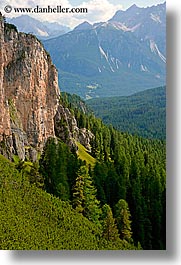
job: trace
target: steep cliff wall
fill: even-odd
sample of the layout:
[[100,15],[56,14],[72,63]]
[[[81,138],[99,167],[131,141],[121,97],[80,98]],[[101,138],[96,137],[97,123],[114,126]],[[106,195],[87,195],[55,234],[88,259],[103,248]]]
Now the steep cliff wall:
[[76,148],[76,141],[78,141],[90,150],[90,141],[94,135],[84,128],[79,129],[75,118],[69,109],[59,104],[59,100],[60,92],[58,86],[58,78],[57,71],[52,62],[50,57],[44,49],[41,43],[32,34],[18,33],[15,26],[5,23],[2,16],[0,14],[0,110],[0,153],[11,159],[13,154],[17,154],[21,160],[27,159],[36,160],[37,156],[37,151],[41,152],[46,141],[50,137],[58,137],[64,141],[71,148]]
[[4,132],[5,135],[9,135],[10,133],[10,126],[9,111],[6,100],[4,86],[3,82],[4,72],[4,25],[2,17],[0,15],[0,108],[1,106],[0,115],[0,140],[2,140],[2,136]]
[[17,32],[15,28],[11,25],[5,24],[2,17],[0,17],[0,104],[1,108],[0,117],[0,141],[4,141],[8,139],[9,145],[13,152],[18,154],[22,160],[24,159],[29,146],[41,150],[47,138],[51,136],[55,136],[54,125],[54,118],[58,106],[59,92],[57,76],[57,72],[49,56],[44,49],[41,43],[32,35]]

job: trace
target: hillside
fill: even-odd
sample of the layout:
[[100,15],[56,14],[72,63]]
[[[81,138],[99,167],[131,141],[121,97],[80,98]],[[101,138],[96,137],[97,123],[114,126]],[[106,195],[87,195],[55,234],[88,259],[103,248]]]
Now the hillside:
[[88,100],[86,103],[93,111],[96,116],[102,119],[104,123],[108,124],[112,124],[116,129],[133,134],[139,135],[147,138],[151,138],[166,139],[166,87],[160,87],[140,92],[135,94],[127,97],[101,98]]
[[110,249],[134,249],[134,246],[120,240],[116,242],[109,242],[102,239],[101,231],[97,226],[75,211],[68,202],[64,202],[37,188],[33,185],[30,185],[28,179],[16,170],[14,165],[0,155],[0,168],[1,172],[0,183],[0,209],[1,213],[0,218],[0,249],[9,250],[87,250]]

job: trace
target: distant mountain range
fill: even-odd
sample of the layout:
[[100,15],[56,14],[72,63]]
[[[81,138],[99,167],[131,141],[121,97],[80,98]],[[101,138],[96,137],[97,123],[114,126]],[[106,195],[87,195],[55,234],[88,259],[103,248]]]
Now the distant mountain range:
[[119,10],[108,22],[102,22],[92,25],[87,22],[82,23],[73,30],[59,37],[43,41],[44,45],[50,54],[59,72],[59,83],[61,90],[77,94],[86,99],[97,97],[103,97],[129,95],[142,90],[165,85],[166,81],[166,3],[146,8],[140,8],[135,5],[132,6],[125,11]]
[[40,39],[47,39],[59,36],[68,32],[69,30],[70,32],[70,28],[60,24],[56,22],[51,22],[53,23],[47,22],[42,22],[27,15],[21,15],[21,16],[13,18],[7,18],[7,22],[13,24],[17,27],[20,32],[31,33],[35,35]]

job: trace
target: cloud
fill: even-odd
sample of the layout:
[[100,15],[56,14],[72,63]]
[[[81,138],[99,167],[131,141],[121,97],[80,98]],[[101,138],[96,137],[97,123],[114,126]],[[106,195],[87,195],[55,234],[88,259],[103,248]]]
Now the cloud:
[[116,11],[122,9],[122,5],[118,4],[118,5],[111,4],[108,0],[91,0],[88,2],[83,2],[81,6],[86,6],[88,9],[88,15],[83,15],[91,22],[95,22],[106,21],[112,17]]
[[[45,21],[56,22],[69,26],[72,28],[76,26],[86,20],[91,23],[99,22],[102,21],[106,21],[112,17],[117,10],[122,9],[122,5],[118,4],[113,4],[106,0],[83,0],[82,4],[77,5],[77,7],[83,7],[88,9],[88,13],[72,14],[54,14],[48,13],[40,14],[42,13],[35,14],[31,14],[31,16],[37,19]],[[0,10],[4,11],[3,10],[6,5],[10,5],[13,7],[36,7],[37,5],[40,7],[47,7],[48,5],[52,7],[56,7],[58,5],[71,8],[72,6],[68,0],[23,0],[25,1],[19,0],[1,0],[0,5]],[[1,12],[9,17],[13,17],[21,15],[14,12],[9,14],[5,14],[5,12]],[[28,14],[27,12],[23,14]],[[75,3],[74,6],[75,8]]]

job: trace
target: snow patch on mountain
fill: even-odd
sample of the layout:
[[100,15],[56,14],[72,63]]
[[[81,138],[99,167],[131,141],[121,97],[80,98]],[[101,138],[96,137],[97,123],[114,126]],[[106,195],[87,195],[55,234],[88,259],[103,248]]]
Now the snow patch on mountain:
[[119,60],[117,58],[116,61],[116,68],[119,69],[119,64],[121,64]]
[[96,28],[101,27],[107,28],[105,27],[109,28],[107,27],[112,28],[118,30],[120,30],[124,32],[135,32],[141,25],[141,23],[139,23],[131,27],[129,27],[124,23],[119,22],[115,21],[110,21],[112,22],[108,22],[102,23],[97,25],[97,23],[94,27]]
[[104,58],[108,61],[107,55],[106,54],[101,46],[99,44],[99,49],[103,57],[106,57]]
[[166,63],[166,59],[164,55],[160,52],[156,43],[152,40],[150,40],[150,48],[153,53],[158,54],[158,55],[164,63]]
[[117,22],[113,22],[115,23],[111,23],[111,24],[113,27],[114,28],[118,30],[121,30],[125,32],[130,31],[132,30],[125,25],[125,24]]
[[144,72],[149,72],[147,67],[141,64],[141,71]]
[[139,23],[137,24],[130,29],[131,32],[135,32],[141,25],[141,23]]
[[50,35],[45,31],[39,29],[39,28],[35,29],[37,30],[37,34],[40,36],[44,37],[48,37]]
[[111,65],[109,61],[108,55],[108,51],[107,54],[105,52],[101,46],[99,44],[99,49],[102,55],[106,60],[112,72],[115,72]]
[[151,19],[158,23],[162,23],[162,21],[161,21],[159,16],[155,14],[151,13],[150,15]]

